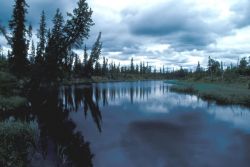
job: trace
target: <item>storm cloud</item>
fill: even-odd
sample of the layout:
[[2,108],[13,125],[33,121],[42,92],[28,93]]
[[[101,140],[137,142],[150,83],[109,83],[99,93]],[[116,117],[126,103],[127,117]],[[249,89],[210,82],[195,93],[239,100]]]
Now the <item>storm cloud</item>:
[[[143,0],[129,0],[125,1],[121,0],[114,1],[110,0],[88,0],[90,7],[94,10],[93,19],[95,23],[90,33],[90,38],[84,42],[90,48],[100,31],[103,33],[102,38],[103,46],[102,55],[108,58],[112,61],[123,64],[128,64],[132,56],[137,63],[141,61],[149,62],[153,66],[167,66],[170,68],[182,66],[188,68],[194,68],[199,60],[203,66],[206,66],[208,56],[214,57],[220,61],[224,61],[226,64],[235,63],[241,57],[249,56],[250,50],[250,41],[250,2],[247,0],[224,0],[220,1],[214,0],[209,1],[203,0],[199,1],[193,0],[185,0],[181,1],[169,0],[157,0],[153,1]],[[78,0],[60,0],[56,1],[48,0],[26,0],[29,5],[27,23],[31,23],[34,27],[38,26],[41,11],[45,9],[47,20],[51,20],[57,8],[60,8],[65,14],[73,9]],[[0,22],[6,26],[10,18],[12,5],[15,0],[1,0]],[[3,46],[2,37],[0,41]],[[82,50],[77,51],[81,54]]]

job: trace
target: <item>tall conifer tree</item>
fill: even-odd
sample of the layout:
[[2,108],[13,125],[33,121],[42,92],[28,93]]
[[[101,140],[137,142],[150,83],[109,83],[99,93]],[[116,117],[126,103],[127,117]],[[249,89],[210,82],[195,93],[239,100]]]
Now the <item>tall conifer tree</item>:
[[38,30],[37,38],[39,39],[37,49],[36,63],[38,64],[42,64],[44,57],[45,50],[46,44],[46,35],[47,31],[46,26],[46,20],[45,13],[46,12],[42,11],[40,22],[40,26]]
[[10,57],[10,67],[12,72],[19,77],[23,77],[28,71],[28,64],[27,53],[28,49],[26,36],[27,30],[25,25],[26,19],[25,21],[25,17],[27,13],[27,5],[25,0],[15,0],[14,8],[13,10],[12,17],[9,23],[9,27],[12,32],[12,36],[10,39],[12,51]]

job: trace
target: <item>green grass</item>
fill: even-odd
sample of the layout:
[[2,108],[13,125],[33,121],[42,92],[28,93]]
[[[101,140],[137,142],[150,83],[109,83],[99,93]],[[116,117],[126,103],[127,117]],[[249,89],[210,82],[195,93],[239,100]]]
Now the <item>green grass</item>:
[[218,82],[213,82],[207,83],[201,82],[187,81],[183,81],[171,80],[173,81],[168,81],[166,82],[174,85],[169,89],[176,92],[192,94],[196,94],[200,97],[207,100],[214,100],[218,103],[223,104],[237,104],[241,105],[250,106],[250,89],[248,89],[248,87],[247,83],[241,82],[243,83],[234,82],[236,83]]
[[9,167],[23,167],[27,166],[29,162],[28,158],[31,153],[31,150],[34,150],[35,146],[36,134],[37,128],[37,124],[33,122],[34,123],[25,123],[17,121],[16,122],[10,121],[6,121],[4,122],[0,122],[0,166]]

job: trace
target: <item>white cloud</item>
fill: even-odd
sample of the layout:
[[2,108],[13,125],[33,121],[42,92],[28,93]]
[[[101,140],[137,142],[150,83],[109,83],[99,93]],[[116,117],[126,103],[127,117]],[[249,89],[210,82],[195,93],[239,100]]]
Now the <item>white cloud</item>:
[[[178,68],[181,66],[188,68],[195,68],[199,60],[202,66],[206,66],[208,55],[219,60],[228,63],[237,61],[238,57],[249,56],[250,50],[250,28],[248,25],[250,22],[246,20],[250,9],[248,0],[182,0],[182,1],[168,0],[88,0],[89,5],[94,12],[93,19],[96,25],[92,27],[90,39],[86,43],[90,49],[100,30],[102,33],[103,48],[102,55],[109,58],[109,62],[113,62],[129,65],[131,57],[137,64],[141,61],[149,62],[151,66],[156,66],[160,67],[165,65],[171,68]],[[77,0],[70,1],[66,0],[62,0],[54,2],[50,0],[26,0],[30,5],[30,15],[34,15],[35,18],[40,15],[41,8],[50,5],[49,14],[52,14],[56,7],[65,8],[61,11],[70,11],[76,4]],[[138,20],[142,20],[139,28],[151,30],[152,26],[157,29],[159,25],[164,31],[169,27],[168,34],[160,33],[157,30],[158,35],[145,35],[145,33],[137,34],[131,32],[132,24],[139,24]],[[2,37],[0,37],[0,44],[5,45]],[[52,15],[50,15],[46,18],[51,19]],[[77,50],[80,55],[82,51]],[[153,18],[147,17],[153,15]]]

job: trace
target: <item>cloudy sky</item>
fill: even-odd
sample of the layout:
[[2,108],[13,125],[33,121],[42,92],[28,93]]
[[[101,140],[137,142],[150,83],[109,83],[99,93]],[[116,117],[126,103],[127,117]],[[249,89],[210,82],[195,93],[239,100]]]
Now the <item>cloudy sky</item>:
[[[123,64],[128,64],[132,56],[136,62],[142,61],[149,62],[151,65],[160,67],[164,65],[170,68],[182,66],[186,68],[194,68],[199,60],[204,67],[207,63],[208,56],[223,62],[228,66],[231,62],[235,64],[239,58],[250,56],[250,0],[244,0],[152,0],[88,0],[89,5],[94,12],[93,17],[95,24],[92,28],[89,40],[85,42],[90,48],[100,30],[104,36],[102,36],[103,46],[102,55],[109,58],[110,61],[120,62]],[[36,27],[38,25],[40,12],[44,9],[48,20],[53,17],[56,8],[60,8],[64,12],[72,10],[76,4],[77,0],[26,0],[30,7],[27,21],[31,23]],[[0,0],[0,19],[1,23],[6,25],[11,13],[11,7],[14,0]],[[0,36],[0,44],[6,47],[6,41]]]

